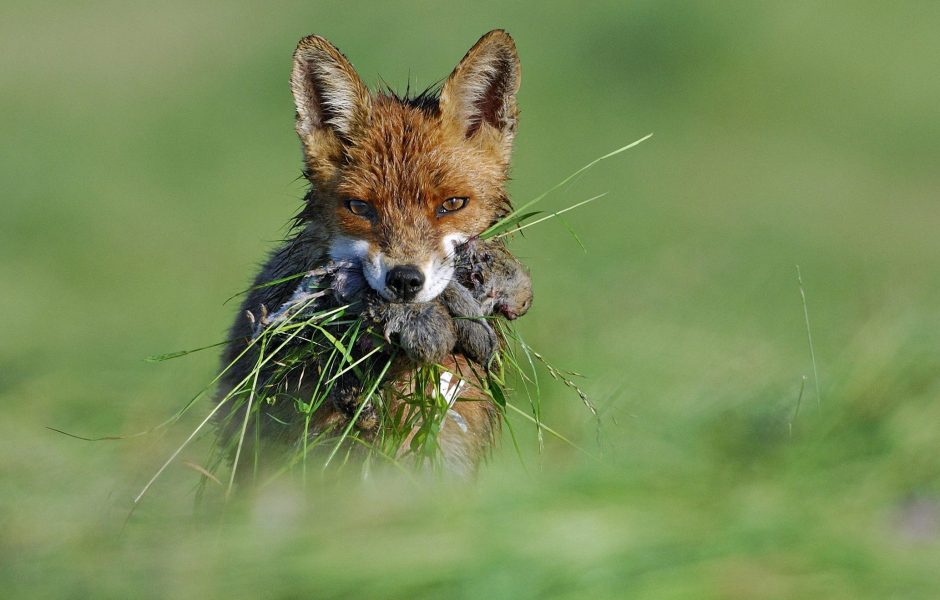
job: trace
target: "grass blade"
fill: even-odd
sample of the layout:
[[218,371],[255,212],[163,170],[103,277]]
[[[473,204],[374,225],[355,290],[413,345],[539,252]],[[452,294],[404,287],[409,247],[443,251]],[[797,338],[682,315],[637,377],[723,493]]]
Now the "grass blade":
[[532,206],[536,204],[555,191],[567,184],[579,175],[593,167],[599,163],[637,146],[652,137],[653,133],[647,135],[633,142],[595,159],[574,172],[552,187],[514,210],[505,217],[482,233],[480,237],[485,239],[493,236],[495,231],[502,226],[503,223],[516,217]]
[[609,192],[604,192],[593,197],[547,215],[541,218],[505,232],[493,235],[492,237],[499,238],[521,231],[527,228],[553,218],[570,211],[597,200],[607,195]]
[[820,382],[818,372],[813,340],[811,330],[805,291],[800,269],[799,265],[796,265],[797,277],[802,304],[805,325],[810,353],[813,371],[816,396],[817,406],[821,406],[821,401]]

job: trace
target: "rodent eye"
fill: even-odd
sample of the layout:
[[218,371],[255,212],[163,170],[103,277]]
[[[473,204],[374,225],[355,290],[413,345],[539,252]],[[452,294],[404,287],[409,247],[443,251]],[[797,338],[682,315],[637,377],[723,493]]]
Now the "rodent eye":
[[464,197],[452,197],[445,200],[438,209],[439,214],[454,212],[463,208],[468,204],[470,198]]
[[372,211],[370,204],[362,200],[356,199],[351,199],[346,201],[345,205],[348,210],[355,215],[363,217],[367,217],[371,215]]

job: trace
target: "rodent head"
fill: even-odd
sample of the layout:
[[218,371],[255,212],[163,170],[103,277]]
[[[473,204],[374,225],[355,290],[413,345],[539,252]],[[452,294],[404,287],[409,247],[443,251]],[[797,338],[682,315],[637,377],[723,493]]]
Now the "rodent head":
[[497,292],[494,307],[494,311],[500,314],[510,321],[525,315],[531,306],[533,295],[530,276],[526,270],[520,266]]

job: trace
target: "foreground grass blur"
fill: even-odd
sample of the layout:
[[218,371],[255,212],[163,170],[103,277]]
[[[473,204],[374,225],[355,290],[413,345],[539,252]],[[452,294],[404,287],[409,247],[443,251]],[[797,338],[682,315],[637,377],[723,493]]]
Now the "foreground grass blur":
[[[716,9],[672,2],[514,5],[479,3],[463,8],[391,3],[358,8],[345,3],[215,4],[13,6],[0,8],[1,166],[5,189],[0,232],[0,309],[6,318],[0,345],[0,474],[0,590],[21,597],[354,597],[935,598],[940,547],[940,354],[940,250],[938,78],[934,77],[940,9],[923,3],[727,3]],[[305,33],[320,32],[344,50],[367,80],[380,72],[393,86],[425,85],[445,75],[479,34],[499,25],[514,33],[522,59],[521,124],[511,190],[517,199],[530,198],[587,161],[652,131],[657,137],[580,178],[552,201],[555,209],[608,190],[608,197],[564,217],[588,248],[585,254],[559,222],[533,228],[512,247],[532,268],[537,298],[520,331],[554,363],[585,373],[584,387],[602,412],[601,430],[569,389],[544,384],[544,419],[595,457],[549,438],[541,455],[531,429],[518,421],[524,468],[507,440],[477,484],[467,487],[388,475],[362,483],[308,482],[305,494],[289,481],[214,511],[193,512],[192,495],[205,445],[186,451],[124,526],[130,500],[193,424],[122,442],[85,443],[46,431],[47,425],[90,436],[141,431],[166,418],[204,385],[218,367],[212,350],[153,366],[144,356],[221,341],[235,308],[222,301],[243,287],[303,195],[286,78],[293,44]],[[812,376],[795,265],[802,269],[820,372],[820,398],[810,378],[798,418],[792,419],[803,376]]]

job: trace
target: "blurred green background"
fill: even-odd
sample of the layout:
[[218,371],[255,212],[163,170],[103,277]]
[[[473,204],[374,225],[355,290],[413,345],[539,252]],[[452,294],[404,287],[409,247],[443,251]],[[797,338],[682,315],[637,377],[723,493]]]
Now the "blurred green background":
[[[5,2],[0,9],[0,175],[3,183],[0,246],[0,587],[5,597],[528,598],[940,598],[940,123],[940,4],[933,2],[552,2],[528,3],[170,2]],[[205,442],[186,450],[122,529],[130,499],[208,409],[205,403],[167,432],[119,442],[83,442],[53,433],[46,425],[89,436],[136,432],[162,421],[209,381],[218,365],[215,349],[161,364],[144,363],[145,356],[221,341],[237,307],[222,301],[245,287],[266,250],[283,235],[303,193],[287,76],[295,41],[310,32],[327,36],[349,56],[367,82],[423,87],[444,77],[481,34],[497,26],[514,34],[523,64],[522,117],[510,190],[517,202],[533,197],[593,158],[653,131],[654,139],[590,171],[547,203],[557,209],[606,190],[607,198],[569,215],[586,253],[557,221],[531,229],[512,248],[532,266],[537,301],[520,330],[551,362],[587,375],[582,385],[601,410],[601,431],[570,389],[544,382],[544,419],[596,458],[549,438],[542,454],[526,422],[517,420],[524,467],[507,439],[477,483],[466,487],[388,477],[302,493],[287,483],[231,504],[223,521],[192,512],[195,472],[182,463],[205,460]],[[823,393],[817,402],[796,271],[802,268]],[[793,418],[803,376],[809,377],[799,417]]]

